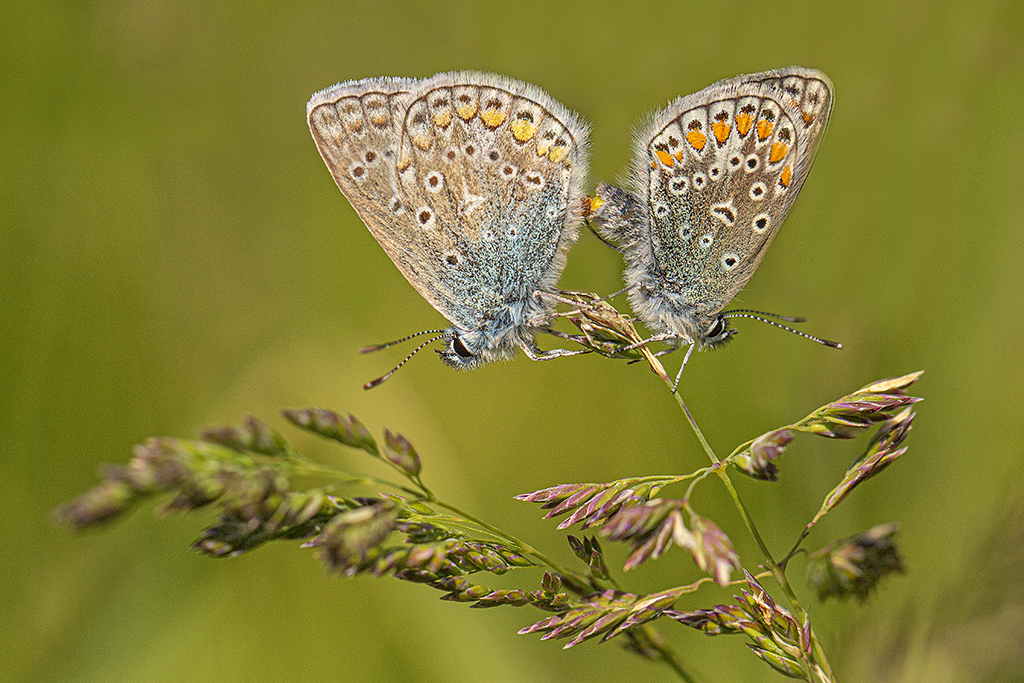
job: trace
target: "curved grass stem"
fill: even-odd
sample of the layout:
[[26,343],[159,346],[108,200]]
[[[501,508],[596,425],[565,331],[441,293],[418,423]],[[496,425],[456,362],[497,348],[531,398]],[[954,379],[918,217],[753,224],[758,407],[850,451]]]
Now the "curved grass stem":
[[[801,605],[785,573],[785,569],[776,562],[733,484],[724,467],[704,435],[678,390],[673,390],[673,383],[656,357],[644,346],[641,350],[654,371],[667,385],[675,398],[704,451],[715,466],[714,471],[722,481],[745,525],[761,551],[766,566],[786,596],[796,619],[803,624],[809,624],[806,611]],[[823,680],[832,680],[832,672],[821,644],[812,629],[811,635],[811,646],[815,661],[827,677]]]

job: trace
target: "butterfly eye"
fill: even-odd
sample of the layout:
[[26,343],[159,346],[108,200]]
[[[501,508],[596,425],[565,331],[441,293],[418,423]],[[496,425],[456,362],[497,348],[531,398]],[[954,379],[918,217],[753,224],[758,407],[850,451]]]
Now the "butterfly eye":
[[725,335],[726,337],[728,332],[725,317],[719,316],[713,322],[705,334],[706,341],[710,343],[720,342]]
[[452,343],[452,347],[456,354],[462,358],[473,358],[474,354],[469,351],[459,337],[454,337]]

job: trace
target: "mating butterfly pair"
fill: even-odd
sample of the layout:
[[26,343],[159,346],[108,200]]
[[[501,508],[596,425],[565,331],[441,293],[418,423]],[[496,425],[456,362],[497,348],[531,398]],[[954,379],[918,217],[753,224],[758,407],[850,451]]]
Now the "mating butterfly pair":
[[[562,349],[540,352],[534,334],[547,328],[559,299],[557,282],[583,219],[589,127],[576,115],[536,86],[499,75],[452,71],[421,80],[389,78],[349,81],[315,93],[306,108],[314,141],[337,184],[382,247],[417,291],[453,324],[428,342],[444,338],[443,362],[467,370],[487,361],[511,357],[518,347],[537,360],[581,353]],[[636,138],[631,191],[600,184],[590,205],[604,235],[620,243],[626,262],[625,278],[633,311],[655,334],[650,340],[680,346],[713,346],[732,336],[726,319],[754,312],[722,310],[751,278],[805,180],[832,110],[832,84],[820,70],[793,67],[724,80],[678,100],[653,116]]]

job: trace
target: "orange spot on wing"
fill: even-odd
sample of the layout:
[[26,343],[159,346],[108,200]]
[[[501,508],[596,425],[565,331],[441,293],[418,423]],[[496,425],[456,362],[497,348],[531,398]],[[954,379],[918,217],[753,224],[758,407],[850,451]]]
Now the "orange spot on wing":
[[724,143],[727,139],[731,130],[731,126],[729,124],[719,121],[715,121],[711,126],[713,133],[720,144]]
[[766,140],[771,135],[774,125],[772,121],[762,120],[757,125],[758,138],[762,141]]
[[486,110],[481,115],[481,119],[488,128],[492,129],[496,128],[504,122],[507,116],[505,112],[500,110]]
[[511,124],[511,128],[514,138],[521,142],[526,142],[533,138],[537,130],[537,126],[524,120],[518,119]]
[[754,119],[752,115],[748,113],[741,113],[736,116],[737,132],[744,137],[753,125]]
[[702,151],[705,146],[707,138],[704,134],[697,130],[691,130],[686,135],[687,140],[692,147],[698,151]]
[[791,182],[792,178],[792,165],[788,165],[783,171],[780,177],[779,182],[782,187],[788,188]]
[[790,149],[789,145],[779,142],[777,142],[772,145],[769,156],[769,162],[776,163],[784,158]]
[[673,167],[675,160],[671,154],[662,150],[655,150],[655,154],[660,161],[667,167]]

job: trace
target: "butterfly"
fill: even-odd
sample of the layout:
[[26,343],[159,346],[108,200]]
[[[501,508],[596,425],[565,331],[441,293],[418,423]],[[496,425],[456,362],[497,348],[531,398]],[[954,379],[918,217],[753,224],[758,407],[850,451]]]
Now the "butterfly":
[[[419,332],[438,335],[416,349],[442,338],[447,344],[438,351],[443,362],[458,369],[470,369],[489,361],[513,357],[517,347],[537,361],[581,352],[561,349],[540,352],[534,334],[545,329],[555,312],[557,282],[566,262],[566,252],[577,237],[583,213],[583,183],[587,173],[589,128],[580,118],[537,86],[500,75],[464,71],[438,74],[425,79],[375,78],[344,82],[314,94],[306,107],[309,127],[317,148],[340,189],[389,257],[415,289],[452,324],[447,329]],[[410,358],[412,353],[398,367],[366,387],[381,383]],[[363,349],[376,350],[398,342]]]
[[[727,324],[731,317],[754,317],[778,326],[764,315],[798,323],[803,320],[745,310],[723,311],[754,274],[805,181],[829,119],[833,102],[833,85],[826,75],[815,69],[792,67],[722,80],[694,94],[681,97],[648,119],[636,136],[630,191],[602,183],[590,205],[601,235],[620,244],[626,264],[624,277],[632,310],[655,335],[645,342],[663,341],[675,348],[688,344],[684,365],[695,347],[712,347],[726,342],[736,331]],[[802,335],[837,348],[841,345],[797,332]]]

